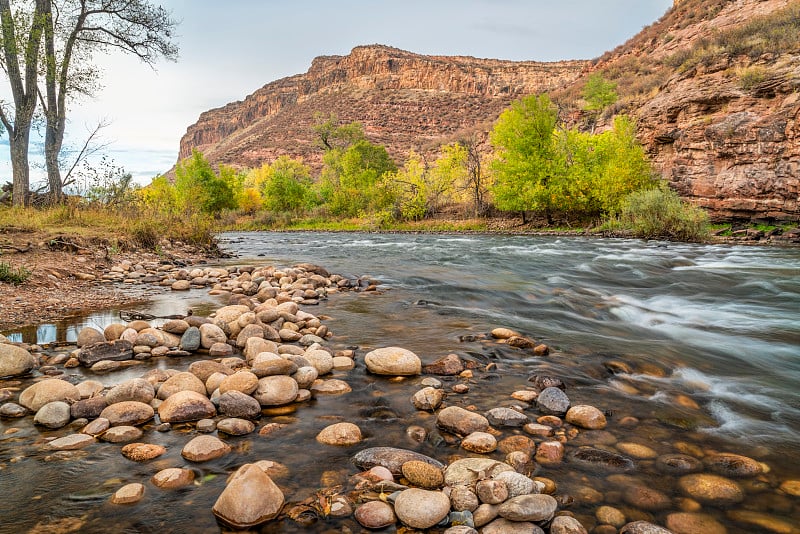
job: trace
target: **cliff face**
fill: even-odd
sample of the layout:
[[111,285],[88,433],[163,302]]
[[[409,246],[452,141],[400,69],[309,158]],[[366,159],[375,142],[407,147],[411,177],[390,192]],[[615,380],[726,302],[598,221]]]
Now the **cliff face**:
[[251,167],[272,161],[280,155],[300,156],[313,165],[320,163],[321,153],[314,145],[314,113],[335,113],[342,122],[360,121],[371,141],[386,145],[393,157],[402,158],[412,149],[420,151],[492,121],[515,98],[534,92],[546,91],[575,80],[588,63],[581,61],[570,61],[551,63],[505,61],[464,57],[425,56],[383,46],[356,47],[348,56],[325,56],[316,58],[307,73],[286,78],[268,84],[245,99],[201,114],[198,122],[189,127],[180,144],[180,159],[189,156],[193,148],[200,149],[211,162]]

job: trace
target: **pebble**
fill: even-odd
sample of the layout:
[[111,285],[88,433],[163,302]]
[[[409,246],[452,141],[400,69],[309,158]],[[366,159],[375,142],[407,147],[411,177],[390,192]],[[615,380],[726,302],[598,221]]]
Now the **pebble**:
[[93,436],[97,436],[101,434],[107,430],[110,426],[110,421],[104,418],[100,417],[90,422],[81,430],[82,433],[87,434]]
[[323,444],[337,446],[351,446],[361,442],[363,438],[360,428],[355,424],[347,422],[343,422],[330,425],[322,430],[316,437],[317,441]]
[[111,498],[111,504],[133,504],[138,502],[143,498],[145,489],[143,485],[139,483],[131,483],[122,487],[115,492]]
[[347,382],[337,379],[330,379],[324,380],[318,379],[311,385],[310,390],[314,395],[340,395],[348,393],[353,390]]
[[454,376],[459,374],[465,369],[464,364],[460,357],[455,354],[449,354],[427,365],[423,366],[423,373],[444,376]]
[[0,405],[0,417],[11,418],[18,418],[26,416],[28,414],[28,410],[24,407],[18,404],[12,402],[8,402]]
[[564,446],[561,442],[555,441],[547,441],[539,444],[535,454],[535,460],[539,463],[545,465],[552,465],[562,463],[565,451]]
[[601,449],[590,447],[581,447],[569,456],[574,463],[588,467],[614,471],[630,471],[635,468],[635,464],[630,458]]
[[657,457],[655,464],[657,469],[662,472],[669,474],[687,474],[702,471],[704,466],[701,461],[694,457],[684,454],[668,454]]
[[203,462],[219,458],[227,454],[231,451],[231,447],[215,436],[207,435],[201,435],[192,439],[182,448],[181,455],[189,461],[198,462]]
[[396,524],[397,518],[391,505],[381,501],[371,501],[363,504],[355,510],[354,516],[358,523],[366,528],[373,529],[380,529]]
[[497,426],[514,427],[521,427],[530,422],[527,416],[519,411],[508,408],[499,407],[488,411],[484,414],[490,424]]
[[605,428],[607,424],[606,418],[602,411],[593,406],[587,405],[576,405],[569,408],[564,418],[567,422],[585,429],[596,430]]
[[394,503],[394,510],[399,520],[409,527],[420,529],[427,529],[437,524],[449,515],[450,509],[450,499],[443,492],[426,490],[417,488],[411,488],[400,492]]
[[444,392],[440,389],[432,387],[426,387],[413,394],[412,398],[412,403],[416,409],[427,411],[435,411],[441,404],[444,398]]
[[158,457],[167,452],[166,448],[160,445],[141,443],[132,443],[122,447],[121,452],[124,456],[130,460],[138,462],[148,461]]
[[623,498],[625,502],[639,509],[650,511],[657,511],[664,510],[670,507],[672,503],[670,497],[659,491],[653,488],[641,485],[632,485],[625,488],[623,494]]
[[540,412],[550,415],[563,416],[566,414],[570,406],[570,400],[562,390],[557,387],[547,387],[539,394],[536,401]]

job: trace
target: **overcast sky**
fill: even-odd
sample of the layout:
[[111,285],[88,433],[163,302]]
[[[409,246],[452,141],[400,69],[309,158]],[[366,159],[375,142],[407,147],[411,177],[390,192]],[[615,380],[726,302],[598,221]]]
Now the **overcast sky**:
[[[306,71],[317,55],[346,55],[354,46],[379,43],[423,54],[457,55],[516,60],[592,59],[613,48],[659,18],[672,4],[672,0],[411,0],[387,2],[379,0],[169,0],[161,3],[180,23],[177,30],[180,56],[177,62],[159,62],[154,70],[127,57],[115,55],[97,58],[104,70],[103,88],[94,98],[72,103],[68,135],[76,146],[93,126],[104,119],[112,122],[103,132],[110,157],[144,184],[176,163],[180,137],[202,112],[243,98],[270,81]],[[0,182],[10,181],[6,135],[1,150]]]

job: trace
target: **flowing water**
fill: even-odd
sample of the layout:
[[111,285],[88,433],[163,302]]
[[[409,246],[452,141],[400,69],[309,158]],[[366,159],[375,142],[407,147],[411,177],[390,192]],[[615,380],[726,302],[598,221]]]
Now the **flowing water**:
[[[680,244],[656,242],[547,237],[297,233],[229,233],[222,236],[223,247],[239,256],[229,263],[288,265],[311,261],[339,274],[374,277],[382,291],[336,294],[310,312],[329,316],[333,347],[358,346],[359,357],[372,347],[396,345],[413,350],[427,363],[452,352],[482,363],[497,363],[496,373],[476,373],[467,396],[450,395],[448,403],[474,405],[481,411],[517,403],[508,395],[530,386],[529,375],[544,374],[562,377],[573,404],[593,404],[610,414],[607,432],[586,432],[567,446],[629,442],[645,445],[659,453],[721,451],[750,455],[770,467],[759,479],[740,480],[747,497],[738,508],[761,512],[799,529],[800,499],[774,491],[783,480],[800,479],[800,297],[800,249]],[[151,464],[138,465],[121,458],[115,446],[89,448],[80,461],[48,456],[30,441],[58,433],[41,431],[29,423],[0,419],[0,487],[6,497],[0,502],[1,532],[11,523],[24,530],[46,519],[81,518],[84,532],[217,531],[210,509],[224,484],[224,475],[243,463],[269,458],[287,465],[291,475],[278,481],[290,501],[300,501],[334,480],[343,481],[357,470],[347,459],[364,447],[388,445],[408,447],[444,460],[459,449],[433,440],[418,445],[406,437],[405,428],[414,423],[434,432],[433,418],[413,409],[408,399],[420,379],[394,382],[364,374],[360,357],[358,369],[336,376],[348,381],[355,391],[343,397],[320,398],[290,410],[265,413],[263,421],[287,422],[287,429],[268,438],[253,436],[232,439],[236,453],[217,461],[193,466],[203,484],[173,493],[148,486],[144,501],[130,508],[108,505],[107,496],[123,483],[144,481],[159,469],[185,465],[179,451],[186,438],[180,429],[162,435],[149,429],[146,439],[167,445],[169,453]],[[578,468],[568,462],[538,472],[558,482],[559,492],[575,498],[571,510],[589,526],[596,507],[607,503],[625,509],[629,518],[645,517],[660,523],[681,504],[676,478],[655,470],[652,460],[641,460],[628,478]],[[337,420],[357,422],[367,438],[359,446],[332,450],[313,441],[318,430]],[[621,485],[642,484],[657,488],[674,499],[672,509],[642,512],[623,502]],[[550,346],[551,355],[543,357],[478,338],[497,326],[509,327]],[[176,301],[169,295],[155,299],[152,309],[158,314],[178,313],[189,306],[204,310],[220,303],[200,292]],[[732,533],[756,532],[753,526],[730,520],[723,507],[703,507]],[[74,339],[76,326],[39,327],[39,340]],[[310,531],[339,531],[353,520],[314,523]],[[113,312],[82,319],[101,327],[115,319]],[[269,532],[292,531],[293,524],[287,521],[262,528]],[[170,360],[149,365],[184,369],[188,363]],[[635,427],[617,424],[628,415],[640,420]],[[103,379],[118,384],[126,374],[104,375]],[[133,377],[145,372],[139,367],[124,372]],[[1,435],[13,426],[17,433]],[[536,408],[526,409],[535,420]]]

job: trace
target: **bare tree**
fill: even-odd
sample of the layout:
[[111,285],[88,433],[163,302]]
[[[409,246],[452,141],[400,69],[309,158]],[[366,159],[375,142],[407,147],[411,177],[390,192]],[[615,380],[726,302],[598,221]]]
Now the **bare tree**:
[[483,173],[482,162],[482,154],[479,147],[486,142],[486,134],[480,133],[473,133],[472,135],[462,138],[457,142],[466,150],[467,156],[467,176],[464,187],[469,193],[473,206],[475,216],[481,216],[486,213],[488,206],[487,198],[488,190],[487,180]]
[[44,34],[45,88],[40,97],[46,121],[45,156],[51,199],[56,202],[62,199],[64,184],[59,163],[66,125],[67,97],[79,94],[91,94],[98,72],[90,63],[94,53],[115,49],[135,56],[152,67],[158,58],[176,59],[178,50],[172,39],[177,23],[163,7],[152,5],[148,0],[37,0],[43,3],[48,22]]
[[2,31],[2,56],[0,62],[9,82],[13,99],[13,110],[4,102],[0,103],[0,120],[8,133],[13,177],[13,188],[12,199],[15,206],[27,205],[30,182],[30,172],[28,156],[31,125],[36,105],[38,67],[40,46],[46,23],[45,13],[47,0],[36,0],[32,13],[13,13],[9,0],[0,0],[0,20]]

